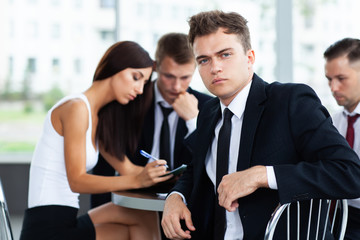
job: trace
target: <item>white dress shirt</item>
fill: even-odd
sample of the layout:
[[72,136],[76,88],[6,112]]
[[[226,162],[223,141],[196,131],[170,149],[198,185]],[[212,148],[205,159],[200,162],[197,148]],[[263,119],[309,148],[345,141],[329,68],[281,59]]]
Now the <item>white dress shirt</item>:
[[[154,115],[155,119],[154,124],[154,128],[153,143],[151,153],[152,156],[159,158],[160,154],[159,150],[160,140],[160,134],[163,118],[163,114],[159,104],[160,103],[163,107],[172,108],[172,106],[164,100],[157,86],[157,84],[155,81],[154,88],[155,105],[154,111],[155,109]],[[171,159],[166,159],[168,162],[168,164],[172,169],[174,165],[174,157],[175,139],[177,126],[179,118],[178,114],[174,110],[169,114],[168,118],[170,133],[170,149]],[[186,121],[186,126],[188,130],[187,136],[191,133],[196,129],[196,125],[197,117]]]
[[[360,104],[358,104],[354,111],[351,113],[344,109],[341,111],[336,113],[332,116],[334,125],[342,136],[346,137],[347,127],[348,126],[347,117],[348,115],[352,116],[356,114],[360,114]],[[354,126],[354,140],[353,149],[360,158],[360,118],[358,118],[355,122],[353,126]],[[358,199],[354,199],[348,200],[348,205],[353,207],[360,208],[360,198],[356,198]]]

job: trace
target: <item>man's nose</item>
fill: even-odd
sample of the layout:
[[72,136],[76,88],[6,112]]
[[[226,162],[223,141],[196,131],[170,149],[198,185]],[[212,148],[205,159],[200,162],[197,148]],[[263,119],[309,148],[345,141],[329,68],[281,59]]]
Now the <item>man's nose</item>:
[[334,92],[339,90],[339,83],[338,81],[333,79],[334,80],[329,81],[329,85],[330,85],[331,92]]
[[179,91],[181,88],[181,80],[179,78],[175,78],[173,85],[173,89],[177,91]]
[[218,61],[215,59],[213,59],[211,63],[211,72],[212,74],[216,74],[221,71],[221,66],[219,62],[220,61]]

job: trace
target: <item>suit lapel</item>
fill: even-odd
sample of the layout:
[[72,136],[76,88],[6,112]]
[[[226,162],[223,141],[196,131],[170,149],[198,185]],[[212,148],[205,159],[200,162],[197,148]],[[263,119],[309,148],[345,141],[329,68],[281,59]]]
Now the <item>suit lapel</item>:
[[179,117],[177,125],[176,133],[175,137],[174,156],[174,168],[180,166],[180,160],[181,154],[184,138],[186,135],[188,131],[185,121],[181,118]]
[[207,152],[210,146],[214,136],[214,131],[216,124],[221,116],[221,112],[219,100],[218,98],[217,98],[213,100],[209,100],[213,102],[211,106],[208,111],[206,111],[205,115],[202,121],[197,124],[201,125],[196,127],[199,129],[199,135],[203,137],[200,139],[198,139],[198,143],[197,146],[200,146],[200,148],[195,150],[199,155],[197,156],[202,156],[203,158],[202,164],[204,165]]
[[144,147],[143,147],[145,151],[150,152],[151,152],[153,143],[154,130],[155,122],[155,116],[154,112],[155,108],[155,92],[152,101],[152,103],[146,115],[143,129]]
[[258,125],[262,114],[264,109],[264,105],[262,103],[266,100],[265,85],[266,83],[255,74],[254,75],[252,83],[246,105],[244,115],[242,127],[240,143],[238,159],[237,168],[238,171],[244,170],[250,167],[251,163],[251,155],[255,136]]

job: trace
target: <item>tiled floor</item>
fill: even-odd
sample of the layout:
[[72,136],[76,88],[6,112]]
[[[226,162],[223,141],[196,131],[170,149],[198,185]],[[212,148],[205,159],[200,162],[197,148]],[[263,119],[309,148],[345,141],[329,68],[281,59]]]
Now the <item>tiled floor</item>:
[[10,218],[12,230],[14,238],[14,240],[19,240],[21,229],[22,225],[23,217],[22,215],[11,215]]

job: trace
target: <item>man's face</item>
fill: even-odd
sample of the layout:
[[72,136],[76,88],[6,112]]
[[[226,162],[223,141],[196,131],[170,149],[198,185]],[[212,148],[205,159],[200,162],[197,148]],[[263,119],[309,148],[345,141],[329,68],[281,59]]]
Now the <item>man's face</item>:
[[175,62],[171,57],[166,56],[161,63],[157,68],[158,77],[157,81],[157,85],[161,94],[165,100],[170,104],[172,104],[179,94],[185,92],[188,88],[195,70],[196,66],[194,62],[190,62],[185,64],[179,64]]
[[234,98],[251,80],[253,75],[253,71],[252,67],[255,60],[255,56],[253,50],[249,50],[245,53],[242,45],[237,35],[233,34],[225,34],[223,28],[219,28],[217,32],[208,35],[196,37],[193,46],[194,52],[200,75],[204,84],[209,91],[215,95],[227,106]]
[[342,56],[326,62],[325,67],[325,74],[328,80],[328,84],[335,99],[339,105],[344,107],[347,111],[352,112],[356,107],[360,100],[360,60],[351,64],[346,56]]

